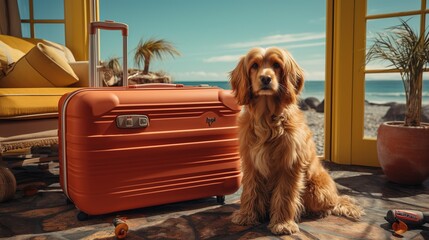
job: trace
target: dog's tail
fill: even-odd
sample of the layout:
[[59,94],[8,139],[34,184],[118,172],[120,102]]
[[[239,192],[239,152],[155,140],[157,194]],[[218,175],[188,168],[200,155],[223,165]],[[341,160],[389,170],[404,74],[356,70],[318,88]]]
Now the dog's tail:
[[355,200],[348,196],[338,196],[337,202],[333,209],[332,210],[332,214],[335,215],[339,216],[343,216],[354,219],[358,219],[363,215],[365,215],[365,213],[361,207],[357,205],[356,206]]

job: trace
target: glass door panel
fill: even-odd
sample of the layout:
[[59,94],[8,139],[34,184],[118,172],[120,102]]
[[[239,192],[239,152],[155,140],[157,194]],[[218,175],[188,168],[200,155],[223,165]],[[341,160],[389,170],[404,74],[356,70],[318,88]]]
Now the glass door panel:
[[[366,46],[367,52],[373,44],[375,38],[380,35],[385,36],[393,33],[391,27],[401,25],[401,20],[407,22],[418,35],[420,31],[420,15],[410,15],[412,16],[394,17],[377,19],[373,19],[367,20],[366,25]],[[378,60],[372,60],[366,64],[366,70],[383,69],[391,69],[392,67],[390,62]]]
[[[382,73],[377,74],[365,74],[365,95],[364,138],[376,138],[378,126],[385,121],[391,121],[395,115],[388,113],[392,106],[398,104],[405,104],[405,96],[402,81],[399,73]],[[402,119],[397,119],[401,117],[396,117],[397,120],[404,120]]]
[[429,72],[425,72],[424,74],[423,72],[423,79],[422,100],[424,111],[427,117],[427,120],[424,122],[429,122]]
[[[422,6],[422,1],[418,0],[408,1],[390,1],[386,5],[386,1],[376,0],[369,0],[365,1],[355,1],[355,12],[354,65],[353,98],[352,141],[352,164],[374,166],[378,166],[376,146],[377,128],[383,121],[396,120],[403,121],[403,116],[400,112],[403,107],[404,109],[405,97],[404,89],[400,75],[397,69],[388,61],[371,61],[366,64],[366,54],[374,42],[374,38],[379,34],[391,34],[392,30],[388,28],[401,24],[401,20],[406,21],[417,34],[420,34],[421,24],[426,27],[425,18],[421,17],[426,15],[426,6]],[[392,114],[391,108],[400,111]],[[428,79],[426,72],[423,79]],[[428,85],[426,80],[423,85]],[[423,101],[427,100],[427,95]],[[427,90],[424,88],[423,92]]]

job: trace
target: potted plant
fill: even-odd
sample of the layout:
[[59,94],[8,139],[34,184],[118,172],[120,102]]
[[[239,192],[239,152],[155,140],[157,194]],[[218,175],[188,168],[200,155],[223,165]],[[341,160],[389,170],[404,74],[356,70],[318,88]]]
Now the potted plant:
[[424,69],[428,62],[429,58],[429,33],[421,33],[420,36],[408,25],[407,21],[401,20],[401,24],[391,27],[387,33],[381,33],[377,34],[372,45],[368,51],[366,61],[379,60],[386,61],[390,63],[389,67],[393,67],[398,70],[401,76],[404,87],[406,100],[405,107],[405,118],[403,122],[383,122],[378,129],[377,144],[378,159],[385,175],[391,181],[403,184],[420,184],[429,177],[429,123],[421,123],[422,105],[422,77]]

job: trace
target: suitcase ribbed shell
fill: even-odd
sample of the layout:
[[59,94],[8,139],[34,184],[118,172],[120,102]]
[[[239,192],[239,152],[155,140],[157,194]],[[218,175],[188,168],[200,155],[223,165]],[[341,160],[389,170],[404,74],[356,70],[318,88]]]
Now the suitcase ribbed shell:
[[[240,187],[240,171],[236,119],[240,111],[230,91],[214,88],[188,87],[170,88],[94,88],[82,89],[64,96],[59,103],[60,115],[59,121],[60,163],[60,182],[65,193],[81,211],[93,215],[212,196],[219,196],[234,193]],[[130,128],[118,128],[117,117],[130,115],[147,116],[150,124],[146,127]]]

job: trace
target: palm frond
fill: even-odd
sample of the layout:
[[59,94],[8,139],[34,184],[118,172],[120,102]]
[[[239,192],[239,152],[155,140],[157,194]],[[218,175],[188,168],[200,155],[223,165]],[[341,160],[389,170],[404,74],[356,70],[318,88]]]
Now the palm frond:
[[113,58],[109,58],[107,62],[107,67],[113,70],[114,73],[117,74],[121,72],[122,70],[122,68],[118,57],[111,57]]
[[147,66],[153,58],[158,58],[156,59],[162,60],[165,55],[169,55],[174,58],[176,56],[181,56],[180,52],[173,46],[173,44],[163,39],[157,39],[151,38],[143,42],[143,38],[139,41],[134,57],[134,62],[140,67],[143,62],[146,70]]

